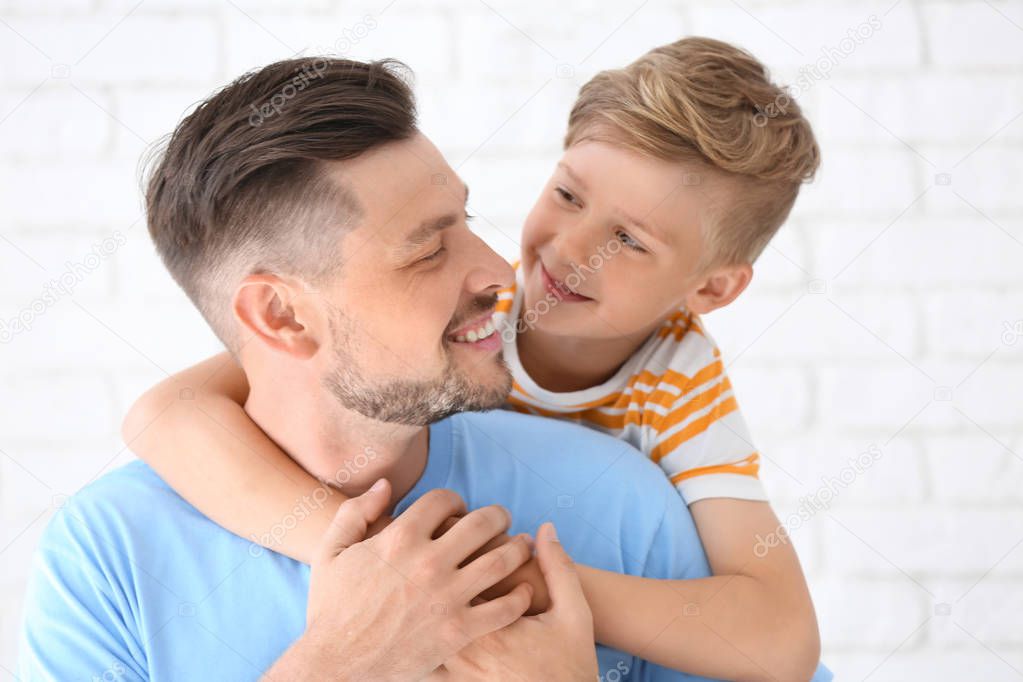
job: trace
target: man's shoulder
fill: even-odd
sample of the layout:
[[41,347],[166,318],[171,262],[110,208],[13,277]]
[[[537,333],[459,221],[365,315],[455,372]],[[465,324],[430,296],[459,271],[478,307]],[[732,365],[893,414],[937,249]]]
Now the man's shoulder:
[[[151,467],[141,460],[136,460],[119,467],[103,475],[82,488],[67,500],[67,504],[81,511],[100,513],[129,512],[133,514],[146,513],[153,509],[168,505],[175,506],[189,506],[156,473]],[[139,501],[146,501],[144,505],[139,505]]]
[[463,440],[462,446],[468,452],[481,449],[503,452],[511,456],[511,461],[537,471],[564,472],[573,476],[577,480],[582,471],[605,472],[620,483],[639,488],[673,490],[659,467],[627,442],[582,425],[562,420],[525,414],[509,410],[496,410],[487,412],[462,413],[453,417],[455,437]]
[[183,520],[199,521],[203,519],[201,514],[179,496],[144,462],[137,460],[119,467],[88,484],[64,502],[44,532],[40,545],[41,551],[56,550],[63,552],[92,549],[106,554],[108,550],[136,538],[159,536],[162,528],[172,525],[180,525]]
[[500,409],[484,412],[471,412],[461,413],[452,417],[457,431],[461,431],[469,437],[494,439],[503,444],[528,443],[542,443],[552,446],[564,447],[569,452],[583,447],[592,448],[595,456],[618,456],[624,449],[635,450],[630,445],[611,436],[573,422],[558,419],[526,414],[512,410]]
[[[514,530],[534,533],[537,520],[552,520],[557,524],[567,548],[586,564],[607,570],[654,577],[673,577],[688,575],[690,560],[698,573],[702,553],[686,505],[658,466],[628,443],[577,424],[507,411],[468,413],[456,417],[452,426],[454,460],[450,480],[459,492],[467,491],[469,507],[496,502],[506,504],[521,524]],[[661,542],[666,537],[675,537],[678,542],[666,545]],[[689,558],[683,561],[678,551],[683,550]]]

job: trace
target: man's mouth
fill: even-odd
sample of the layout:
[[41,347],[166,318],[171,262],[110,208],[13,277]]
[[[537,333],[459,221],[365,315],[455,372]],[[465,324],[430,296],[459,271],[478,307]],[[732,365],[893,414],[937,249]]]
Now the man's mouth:
[[492,318],[493,310],[484,315],[462,326],[446,336],[449,341],[481,350],[495,350],[500,348],[501,344],[500,336]]
[[565,302],[583,302],[595,300],[572,290],[564,281],[556,279],[540,261],[541,276],[545,290],[559,300]]

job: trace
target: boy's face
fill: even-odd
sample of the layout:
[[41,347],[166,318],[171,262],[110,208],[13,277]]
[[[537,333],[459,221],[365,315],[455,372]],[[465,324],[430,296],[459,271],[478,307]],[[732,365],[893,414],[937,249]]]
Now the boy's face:
[[523,231],[521,268],[525,283],[523,320],[550,334],[597,339],[645,336],[686,299],[698,284],[695,274],[703,249],[700,221],[710,201],[700,176],[680,164],[649,157],[603,142],[583,141],[567,149],[527,219]]

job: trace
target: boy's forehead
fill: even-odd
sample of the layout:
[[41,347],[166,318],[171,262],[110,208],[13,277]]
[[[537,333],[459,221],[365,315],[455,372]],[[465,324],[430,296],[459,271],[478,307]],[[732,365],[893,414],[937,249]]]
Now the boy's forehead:
[[662,242],[671,242],[677,223],[689,220],[703,202],[702,186],[706,177],[693,165],[660,159],[604,142],[588,141],[569,146],[558,165],[558,169],[579,184],[580,188],[591,193],[589,200],[601,203],[626,221],[636,225]]

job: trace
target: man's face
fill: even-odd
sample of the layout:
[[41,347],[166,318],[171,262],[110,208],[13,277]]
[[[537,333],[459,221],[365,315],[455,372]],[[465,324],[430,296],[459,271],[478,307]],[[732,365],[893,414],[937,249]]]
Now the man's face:
[[339,256],[342,260],[339,276],[319,290],[330,317],[332,352],[322,382],[345,407],[381,421],[422,426],[459,411],[499,408],[510,390],[511,377],[501,357],[500,338],[491,321],[497,290],[512,284],[513,269],[468,228],[465,208],[469,191],[432,143],[420,134],[406,141],[389,144],[337,166],[338,178],[353,190],[364,212],[357,226],[343,236]]

